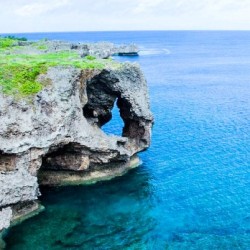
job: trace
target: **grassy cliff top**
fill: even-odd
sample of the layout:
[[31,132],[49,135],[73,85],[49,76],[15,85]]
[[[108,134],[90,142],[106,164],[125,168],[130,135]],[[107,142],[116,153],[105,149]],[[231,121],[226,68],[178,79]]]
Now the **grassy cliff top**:
[[48,50],[46,41],[32,42],[26,42],[24,38],[7,37],[7,38],[0,37],[0,92],[1,92],[7,95],[12,95],[22,97],[33,95],[42,90],[44,84],[37,80],[38,75],[45,73],[49,67],[62,66],[71,66],[82,69],[97,69],[101,70],[105,68],[116,68],[121,65],[111,59],[97,59],[94,57],[89,55],[82,58],[78,51],[76,51],[66,48],[67,49],[52,50]]

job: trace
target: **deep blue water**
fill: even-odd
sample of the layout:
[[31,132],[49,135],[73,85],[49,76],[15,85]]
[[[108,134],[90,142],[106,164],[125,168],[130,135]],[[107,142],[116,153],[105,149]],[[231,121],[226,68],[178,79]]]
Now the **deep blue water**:
[[[145,152],[140,154],[143,165],[120,178],[90,186],[69,187],[43,190],[41,199],[46,208],[44,212],[18,226],[11,229],[6,239],[8,249],[24,250],[31,249],[101,249],[143,249],[189,249],[250,249],[250,93],[250,32],[90,32],[82,33],[23,34],[30,39],[50,38],[77,41],[111,41],[117,43],[126,43],[133,42],[139,45],[142,50],[140,57],[118,59],[139,62],[146,75],[150,91],[151,105],[155,120],[151,147]],[[105,126],[105,130],[110,133],[121,134],[121,122],[114,110],[114,120]]]

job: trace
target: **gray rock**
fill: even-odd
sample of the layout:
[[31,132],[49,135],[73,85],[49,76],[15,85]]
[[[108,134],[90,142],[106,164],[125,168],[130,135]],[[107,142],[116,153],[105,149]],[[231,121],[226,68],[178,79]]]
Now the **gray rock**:
[[12,209],[9,207],[1,209],[0,210],[0,232],[3,229],[5,229],[9,227],[10,226],[10,222],[12,217]]
[[35,43],[29,42],[18,42],[17,46],[18,45],[22,47],[21,49],[17,47],[16,50],[18,53],[27,54],[33,54],[52,53],[62,51],[75,51],[83,57],[89,55],[93,56],[97,58],[108,58],[114,55],[121,55],[119,56],[128,55],[138,55],[140,49],[134,44],[130,44],[116,45],[113,43],[108,42],[88,43],[72,43],[61,41],[47,40],[49,41],[40,41]]
[[139,49],[137,45],[133,44],[128,44],[130,45],[124,45],[116,46],[114,49],[113,53],[114,55],[118,55],[123,56],[123,55],[127,56],[125,55],[137,56],[139,52]]
[[138,55],[139,51],[139,49],[135,44],[123,45],[116,45],[112,43],[104,42],[101,42],[99,43],[88,44],[87,46],[89,55],[92,55],[98,58],[107,58],[114,55],[121,55],[119,56],[128,55]]
[[[108,178],[114,173],[118,175],[124,172],[137,162],[134,158],[135,154],[146,149],[150,144],[153,119],[150,109],[147,85],[141,69],[137,64],[126,63],[117,68],[100,70],[82,70],[72,67],[54,67],[49,69],[46,74],[40,75],[38,81],[48,81],[51,83],[35,96],[32,102],[25,100],[17,100],[10,96],[5,96],[0,92],[0,212],[0,231],[4,228],[8,227],[11,220],[11,210],[13,206],[36,200],[39,194],[38,176],[43,176],[39,183],[49,184],[60,184],[60,176],[68,181],[71,174],[65,177],[65,173],[74,173],[74,178],[86,180]],[[125,125],[121,136],[113,136],[105,134],[100,127],[110,121],[112,109],[116,102]],[[63,44],[59,43],[58,48],[68,48],[68,43]],[[56,173],[55,183],[49,176]],[[76,49],[70,45],[69,49]]]

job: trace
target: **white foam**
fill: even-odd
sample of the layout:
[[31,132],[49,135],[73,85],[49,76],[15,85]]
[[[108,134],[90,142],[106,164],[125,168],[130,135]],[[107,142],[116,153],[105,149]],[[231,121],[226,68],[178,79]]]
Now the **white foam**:
[[171,54],[170,50],[166,49],[159,49],[161,50],[155,49],[142,49],[141,51],[140,49],[139,55],[145,56],[149,55],[153,55],[166,54]]

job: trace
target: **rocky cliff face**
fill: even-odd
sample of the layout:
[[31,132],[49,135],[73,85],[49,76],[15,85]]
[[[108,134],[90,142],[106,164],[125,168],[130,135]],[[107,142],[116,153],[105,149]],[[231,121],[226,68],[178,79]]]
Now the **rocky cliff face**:
[[[44,89],[34,96],[32,100],[20,99],[0,93],[0,231],[21,215],[25,215],[38,208],[37,201],[39,194],[39,185],[58,185],[91,182],[119,175],[138,164],[136,153],[144,150],[150,145],[151,131],[153,119],[150,111],[147,85],[139,65],[126,63],[115,69],[80,69],[75,67],[65,66],[50,67],[47,72],[39,76],[39,80],[48,83]],[[112,119],[112,109],[116,102],[120,111],[120,115],[124,122],[123,134],[119,136],[111,136],[104,133],[101,127]]]
[[108,42],[86,43],[71,43],[67,42],[50,40],[46,41],[41,40],[37,42],[27,42],[17,41],[14,45],[17,49],[20,45],[23,48],[19,51],[26,54],[35,53],[52,53],[56,51],[74,51],[78,53],[82,57],[89,55],[94,56],[97,58],[107,58],[113,55],[137,56],[139,53],[139,48],[134,44],[128,44],[118,45]]

